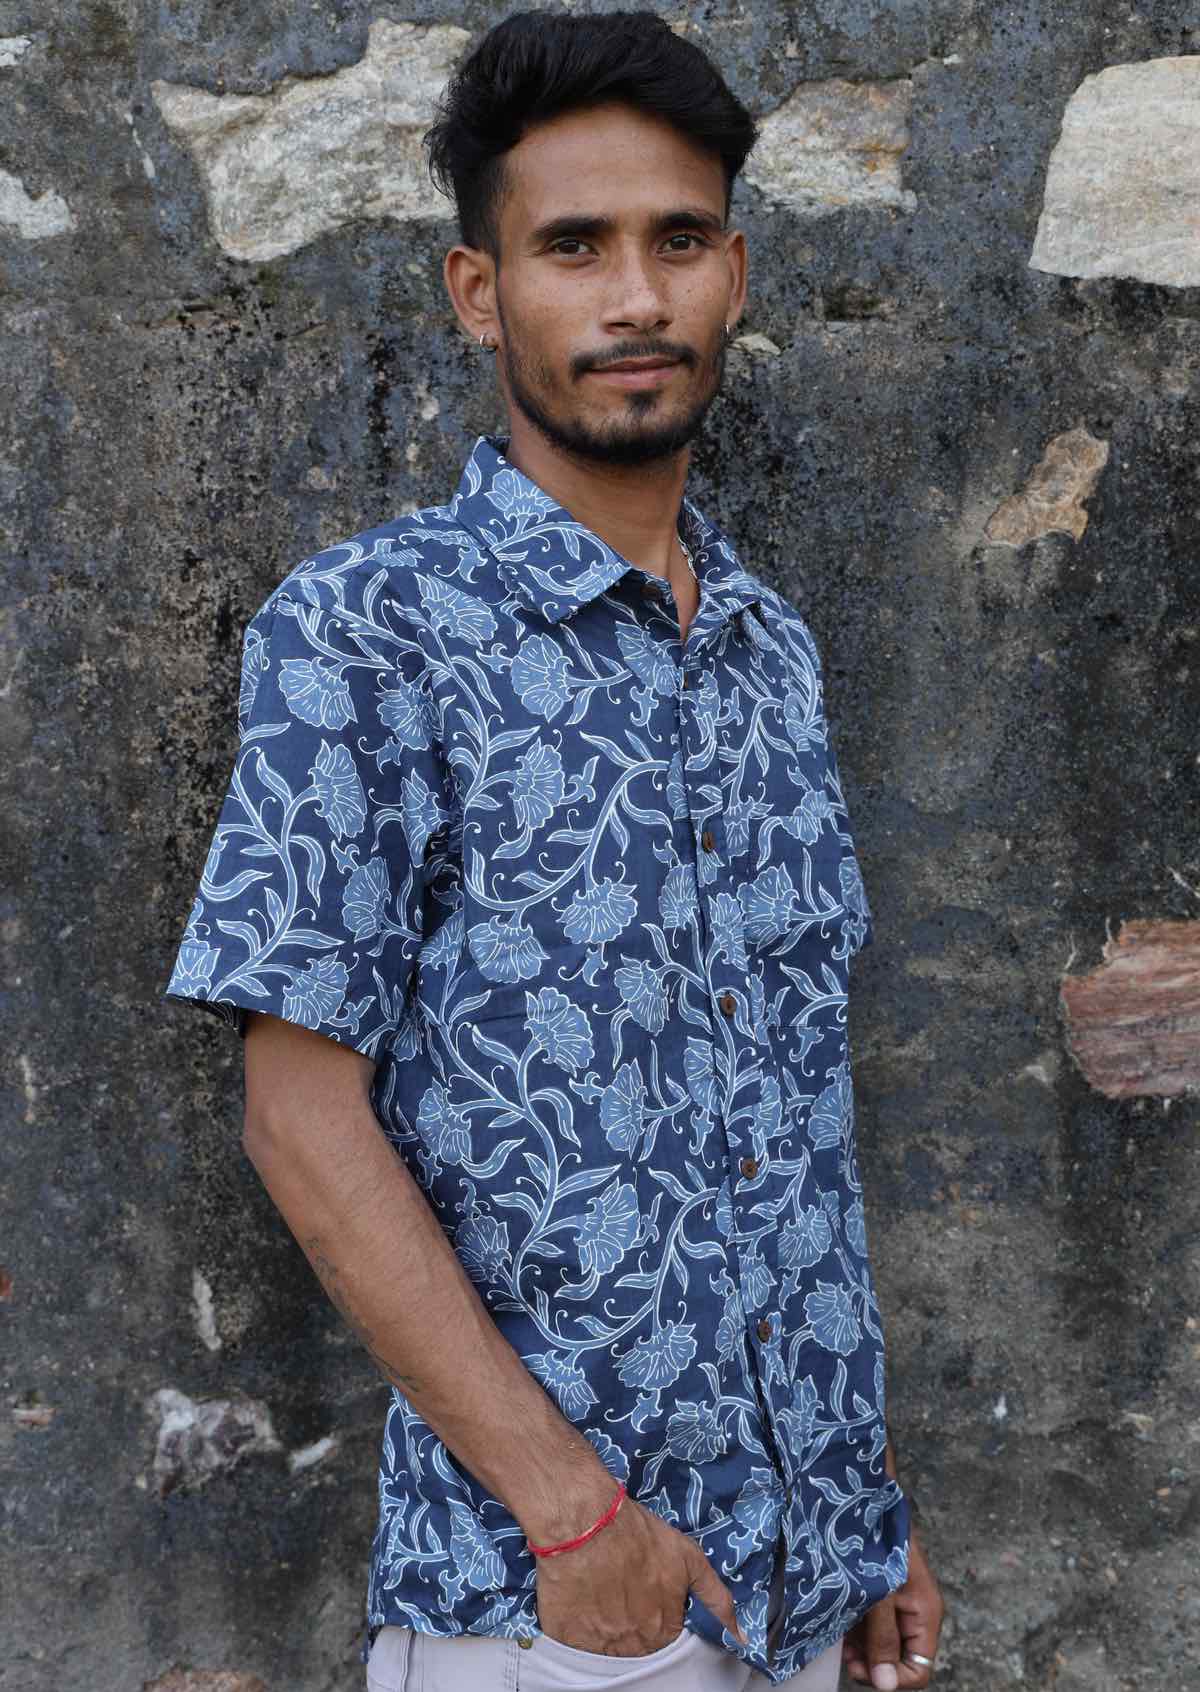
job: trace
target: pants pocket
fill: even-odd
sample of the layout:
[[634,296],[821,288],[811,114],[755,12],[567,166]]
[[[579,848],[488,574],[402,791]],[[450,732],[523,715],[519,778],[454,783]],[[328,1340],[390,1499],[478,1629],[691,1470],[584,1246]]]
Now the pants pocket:
[[721,1659],[725,1654],[685,1626],[674,1640],[650,1654],[630,1657],[612,1656],[581,1650],[544,1634],[536,1636],[529,1650],[520,1654],[518,1692],[589,1692],[593,1689],[619,1689],[623,1692],[705,1692],[727,1683],[711,1679],[709,1657]]
[[408,1692],[517,1692],[518,1682],[517,1658],[524,1655],[515,1639],[496,1635],[457,1634],[448,1636],[421,1634],[415,1639]]
[[366,1679],[367,1692],[416,1692],[415,1676],[410,1676],[409,1671],[413,1656],[414,1629],[408,1627],[385,1626],[378,1633],[372,1646],[367,1666]]

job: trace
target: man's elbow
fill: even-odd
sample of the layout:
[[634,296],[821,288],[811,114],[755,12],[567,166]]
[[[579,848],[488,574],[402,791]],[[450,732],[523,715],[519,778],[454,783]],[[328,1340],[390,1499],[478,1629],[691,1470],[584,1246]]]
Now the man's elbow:
[[248,1081],[243,1115],[241,1140],[243,1152],[255,1166],[260,1168],[283,1141],[287,1134],[286,1108],[277,1093],[273,1094],[269,1088],[251,1086]]
[[245,1153],[257,1167],[310,1128],[327,1135],[351,1105],[366,1104],[369,1109],[374,1061],[326,1036],[266,1014],[255,1013],[250,1016],[245,1039],[245,1102],[241,1143]]
[[257,1167],[271,1144],[275,1141],[276,1135],[268,1113],[260,1103],[252,1105],[248,1099],[243,1116],[241,1143],[243,1152]]

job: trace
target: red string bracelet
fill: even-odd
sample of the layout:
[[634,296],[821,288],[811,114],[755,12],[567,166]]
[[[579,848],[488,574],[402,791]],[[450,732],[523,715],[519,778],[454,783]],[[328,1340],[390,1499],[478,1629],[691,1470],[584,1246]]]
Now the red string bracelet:
[[625,1485],[619,1482],[617,1493],[611,1505],[588,1530],[578,1537],[553,1546],[543,1547],[529,1543],[529,1549],[536,1556],[549,1556],[574,1549],[589,1540],[614,1518],[626,1493]]

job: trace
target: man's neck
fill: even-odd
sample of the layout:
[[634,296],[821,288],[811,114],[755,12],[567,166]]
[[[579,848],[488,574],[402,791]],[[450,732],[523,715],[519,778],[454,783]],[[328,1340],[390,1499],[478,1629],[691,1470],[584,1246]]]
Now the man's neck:
[[689,448],[684,448],[672,457],[647,466],[604,465],[571,456],[553,447],[532,427],[514,418],[506,458],[622,557],[648,572],[665,578],[677,557],[677,520],[687,475]]

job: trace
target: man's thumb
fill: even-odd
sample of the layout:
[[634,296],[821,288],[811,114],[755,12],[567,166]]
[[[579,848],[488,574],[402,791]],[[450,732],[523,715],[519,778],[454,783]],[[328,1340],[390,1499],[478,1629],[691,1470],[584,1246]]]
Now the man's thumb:
[[738,1619],[732,1593],[716,1573],[702,1551],[689,1539],[688,1569],[690,1589],[694,1591],[707,1608],[745,1645],[750,1643]]

